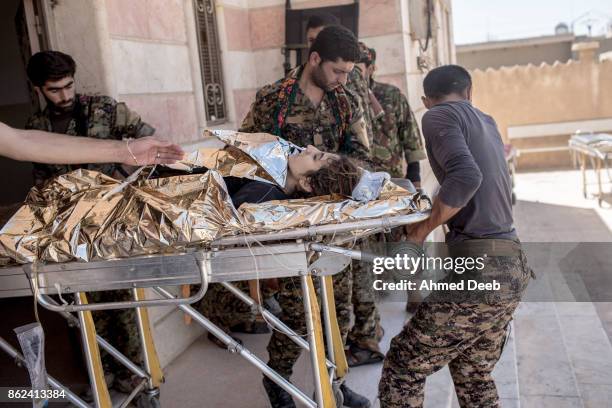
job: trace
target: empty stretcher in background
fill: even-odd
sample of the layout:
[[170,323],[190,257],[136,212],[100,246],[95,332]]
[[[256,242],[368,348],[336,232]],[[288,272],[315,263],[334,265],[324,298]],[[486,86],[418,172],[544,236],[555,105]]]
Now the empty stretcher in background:
[[607,161],[612,157],[612,134],[598,133],[577,133],[569,139],[569,147],[575,167],[579,165],[581,170],[583,197],[588,198],[586,171],[587,161],[591,163],[591,168],[595,173],[597,181],[598,191],[595,196],[598,200],[599,207],[601,206],[605,194],[603,188],[602,177],[602,173],[605,169],[608,178],[608,182],[612,182]]
[[517,149],[510,144],[504,144],[504,153],[505,157],[508,167],[509,175],[510,173],[512,192],[512,205],[516,205],[516,194],[514,190],[515,186],[515,177],[517,164],[517,160],[519,153]]

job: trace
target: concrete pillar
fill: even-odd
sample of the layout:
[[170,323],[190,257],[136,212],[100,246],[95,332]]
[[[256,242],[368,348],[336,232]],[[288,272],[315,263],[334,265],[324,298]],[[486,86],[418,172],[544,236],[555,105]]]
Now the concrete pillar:
[[594,41],[590,42],[586,42],[576,43],[572,45],[572,51],[577,54],[578,60],[582,62],[594,62],[596,53],[600,46],[598,41]]

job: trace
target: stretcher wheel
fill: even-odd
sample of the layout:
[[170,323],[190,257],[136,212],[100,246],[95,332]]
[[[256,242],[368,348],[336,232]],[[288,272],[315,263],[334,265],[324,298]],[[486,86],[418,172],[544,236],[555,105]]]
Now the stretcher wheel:
[[340,391],[340,387],[334,387],[333,393],[334,391],[334,396],[336,403],[336,407],[343,407],[344,405],[344,397],[341,390]]
[[161,408],[161,405],[159,399],[159,395],[148,395],[144,393],[138,398],[137,407],[140,408]]

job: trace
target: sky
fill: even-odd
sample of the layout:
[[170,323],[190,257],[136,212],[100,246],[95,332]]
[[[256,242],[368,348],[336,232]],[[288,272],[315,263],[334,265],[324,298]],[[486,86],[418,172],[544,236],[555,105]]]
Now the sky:
[[554,27],[561,22],[566,22],[570,27],[574,20],[574,32],[578,35],[588,34],[587,21],[591,20],[593,35],[604,35],[606,23],[612,23],[612,0],[452,0],[454,33],[455,43],[460,44],[520,38],[554,34]]

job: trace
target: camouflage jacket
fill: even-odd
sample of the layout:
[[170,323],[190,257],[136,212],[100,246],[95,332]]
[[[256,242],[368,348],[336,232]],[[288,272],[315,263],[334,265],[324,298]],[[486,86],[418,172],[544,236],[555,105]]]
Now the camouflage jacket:
[[349,75],[348,81],[346,87],[350,91],[355,95],[362,110],[366,125],[366,130],[370,147],[373,147],[373,115],[372,108],[370,104],[369,92],[367,80],[364,77],[359,67],[356,65]]
[[[279,112],[283,103],[287,103],[283,88],[287,81],[298,80],[303,67],[298,67],[290,72],[285,78],[264,87],[257,92],[256,98],[245,118],[239,130],[243,132],[253,133],[262,132],[276,134],[299,146],[312,145],[324,151],[343,153],[361,160],[367,160],[369,156],[369,142],[367,137],[365,121],[359,104],[355,96],[343,87],[334,91],[326,92],[319,106],[315,107],[306,95],[301,90],[297,81],[293,100],[286,107],[286,115],[279,126]],[[337,115],[341,99],[348,102],[346,108],[348,112]],[[347,120],[346,126],[338,122]]]
[[371,80],[371,88],[384,110],[385,116],[373,123],[374,139],[372,154],[372,159],[377,170],[387,171],[394,177],[405,177],[403,159],[408,163],[425,159],[426,157],[417,121],[410,107],[406,98],[397,87]]
[[[141,120],[140,116],[128,108],[124,103],[118,102],[107,96],[77,95],[73,118],[69,122],[65,134],[70,135],[91,137],[101,139],[111,139],[120,140],[124,138],[137,138],[152,135],[156,130]],[[110,176],[118,169],[118,165],[112,164],[90,164],[76,165],[46,164],[34,163],[34,177],[35,185],[39,185],[48,179],[83,167],[101,172]],[[49,111],[46,107],[42,112],[37,113],[30,117],[26,125],[26,129],[33,129],[53,132]]]

